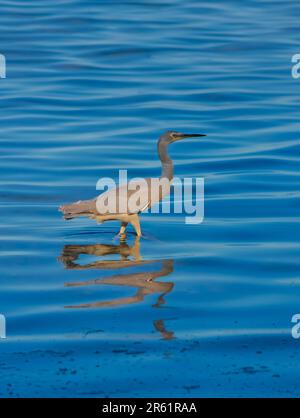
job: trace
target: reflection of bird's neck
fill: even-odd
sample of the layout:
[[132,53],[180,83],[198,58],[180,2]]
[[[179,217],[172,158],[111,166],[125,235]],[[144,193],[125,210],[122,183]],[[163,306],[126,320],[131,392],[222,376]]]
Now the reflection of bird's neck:
[[171,181],[173,178],[174,172],[173,167],[173,163],[168,154],[167,150],[168,144],[164,143],[166,142],[159,141],[158,144],[158,154],[162,164],[162,173],[161,178],[166,178]]

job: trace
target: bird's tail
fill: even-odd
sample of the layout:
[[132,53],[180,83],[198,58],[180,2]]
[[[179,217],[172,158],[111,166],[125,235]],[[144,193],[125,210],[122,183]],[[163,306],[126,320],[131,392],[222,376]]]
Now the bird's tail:
[[97,213],[96,206],[96,200],[89,200],[85,201],[80,201],[70,204],[68,204],[60,206],[59,211],[60,211],[64,214],[64,218],[67,220],[72,219],[75,217],[80,216],[85,216],[94,215]]

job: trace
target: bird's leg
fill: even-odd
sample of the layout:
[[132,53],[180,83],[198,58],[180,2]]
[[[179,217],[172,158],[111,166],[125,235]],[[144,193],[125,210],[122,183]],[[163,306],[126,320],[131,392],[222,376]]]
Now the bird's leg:
[[140,225],[139,218],[137,214],[131,216],[130,222],[134,228],[138,237],[141,237],[142,235]]
[[126,228],[128,224],[127,222],[123,222],[122,221],[121,226],[118,236],[122,239],[125,239],[126,237]]

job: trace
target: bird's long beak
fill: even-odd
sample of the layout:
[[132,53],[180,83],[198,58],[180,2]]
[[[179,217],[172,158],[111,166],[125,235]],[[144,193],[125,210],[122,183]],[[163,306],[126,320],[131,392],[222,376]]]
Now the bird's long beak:
[[187,134],[183,133],[181,134],[177,134],[176,136],[178,140],[179,140],[187,138],[200,137],[204,137],[208,135],[202,134]]

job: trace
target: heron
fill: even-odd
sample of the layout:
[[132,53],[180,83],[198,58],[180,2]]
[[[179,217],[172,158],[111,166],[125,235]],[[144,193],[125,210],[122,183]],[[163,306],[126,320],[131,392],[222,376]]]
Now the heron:
[[[175,131],[167,131],[158,138],[157,146],[158,156],[162,166],[161,176],[156,179],[151,178],[145,179],[144,187],[140,187],[139,194],[139,200],[143,200],[143,206],[137,205],[134,208],[129,206],[130,201],[136,191],[132,184],[128,183],[102,193],[97,197],[91,200],[79,201],[61,206],[59,209],[64,215],[64,220],[69,220],[77,217],[84,216],[94,219],[99,223],[115,220],[120,221],[121,227],[118,236],[124,239],[126,236],[126,229],[129,223],[132,225],[138,237],[142,236],[139,218],[139,214],[162,200],[165,196],[169,194],[174,174],[174,164],[168,153],[168,146],[173,143],[188,138],[207,136],[204,134],[195,134],[197,133],[188,134]],[[158,184],[158,187],[154,194],[154,185]],[[112,201],[118,204],[112,205],[106,203]],[[113,195],[114,199],[110,199]],[[161,181],[163,181],[163,187]]]

